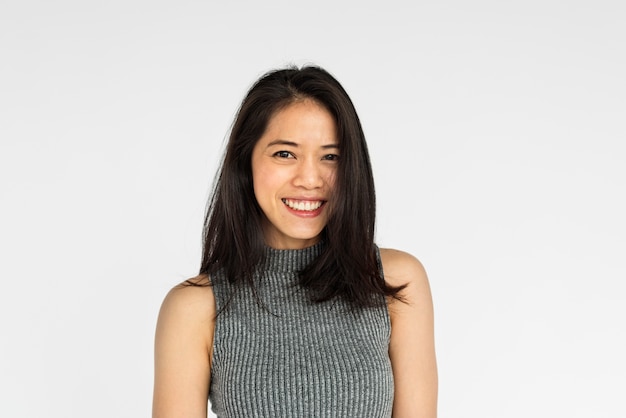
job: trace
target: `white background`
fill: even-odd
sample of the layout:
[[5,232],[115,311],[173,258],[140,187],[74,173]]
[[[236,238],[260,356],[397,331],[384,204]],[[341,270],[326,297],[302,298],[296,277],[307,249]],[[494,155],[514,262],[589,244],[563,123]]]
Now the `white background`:
[[290,63],[323,65],[342,82],[358,108],[368,139],[377,182],[379,245],[406,250],[420,258],[429,272],[435,302],[440,383],[440,417],[624,417],[626,380],[625,342],[626,158],[626,7],[622,1],[513,1],[371,2],[324,0],[313,2],[273,1],[0,1],[0,417],[148,417],[151,410],[153,332],[160,303],[169,288],[198,271],[203,210],[232,118],[250,83],[267,70]]

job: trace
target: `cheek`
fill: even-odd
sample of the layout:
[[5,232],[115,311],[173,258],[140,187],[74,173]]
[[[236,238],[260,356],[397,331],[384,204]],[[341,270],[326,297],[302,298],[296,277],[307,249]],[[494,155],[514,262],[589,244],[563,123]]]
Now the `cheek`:
[[254,195],[256,199],[258,204],[262,203],[265,188],[264,183],[264,177],[259,167],[253,164],[252,169],[252,183]]
[[277,189],[277,181],[276,174],[266,169],[262,166],[253,167],[253,187],[257,202],[267,201],[272,199]]
[[267,186],[266,186],[262,176],[257,176],[253,178],[253,188],[256,199],[258,203],[262,203],[264,199],[264,198],[267,194]]

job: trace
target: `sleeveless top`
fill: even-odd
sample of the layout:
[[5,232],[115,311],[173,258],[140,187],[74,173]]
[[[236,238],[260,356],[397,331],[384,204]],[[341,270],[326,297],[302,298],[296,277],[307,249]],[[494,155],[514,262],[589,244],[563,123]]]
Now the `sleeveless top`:
[[[266,307],[260,306],[250,286],[233,287],[220,272],[211,277],[218,314],[215,325],[210,391],[211,410],[220,418],[248,417],[391,417],[394,391],[392,370],[388,352],[391,330],[389,315],[386,305],[354,311],[341,299],[314,304],[298,282],[298,273],[321,253],[323,243],[299,250],[277,250],[266,247],[266,261],[255,278],[257,296]],[[234,291],[234,296],[224,310],[220,311],[225,305]]]

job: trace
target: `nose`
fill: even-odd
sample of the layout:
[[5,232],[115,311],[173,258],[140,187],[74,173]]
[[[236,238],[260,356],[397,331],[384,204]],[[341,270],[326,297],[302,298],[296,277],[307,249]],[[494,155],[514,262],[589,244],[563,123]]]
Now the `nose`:
[[310,189],[313,189],[322,187],[324,182],[321,169],[317,161],[306,160],[298,164],[297,171],[294,180],[294,184],[299,187]]

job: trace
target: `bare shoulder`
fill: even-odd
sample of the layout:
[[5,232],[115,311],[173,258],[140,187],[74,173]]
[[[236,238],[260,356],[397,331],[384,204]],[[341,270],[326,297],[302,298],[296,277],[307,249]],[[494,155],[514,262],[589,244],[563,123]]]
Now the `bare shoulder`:
[[398,293],[402,301],[395,299],[390,299],[388,306],[392,321],[396,323],[398,318],[405,315],[412,315],[416,309],[424,313],[432,312],[433,308],[431,290],[427,274],[423,265],[417,258],[406,252],[393,249],[382,249],[381,247],[380,251],[384,277],[388,285],[395,286],[406,286]]
[[[169,291],[165,297],[160,310],[159,319],[182,320],[190,324],[201,322],[211,322],[215,314],[215,302],[209,277],[204,275],[199,275],[184,282],[176,286]],[[191,323],[187,321],[191,319]]]
[[383,272],[387,283],[393,286],[401,286],[406,284],[407,288],[414,287],[428,286],[428,280],[426,272],[421,262],[414,256],[406,252],[398,250],[385,248],[381,248],[380,251],[383,268]]
[[172,288],[164,299],[158,317],[155,339],[155,364],[153,410],[153,417],[183,416],[188,417],[206,417],[207,400],[209,388],[215,318],[215,301],[208,277],[198,276]]
[[381,249],[381,258],[385,280],[392,286],[406,286],[400,293],[402,301],[391,299],[388,304],[391,323],[391,337],[389,347],[389,354],[393,368],[395,390],[394,395],[393,416],[412,417],[436,417],[437,401],[437,369],[434,342],[434,324],[432,299],[428,279],[424,268],[418,259],[405,252],[389,249]]
[[204,276],[196,276],[176,286],[169,291],[162,302],[158,317],[156,335],[157,346],[164,346],[176,341],[187,340],[194,340],[196,346],[203,345],[209,352],[212,345],[213,332],[216,312],[215,301],[208,277]]

